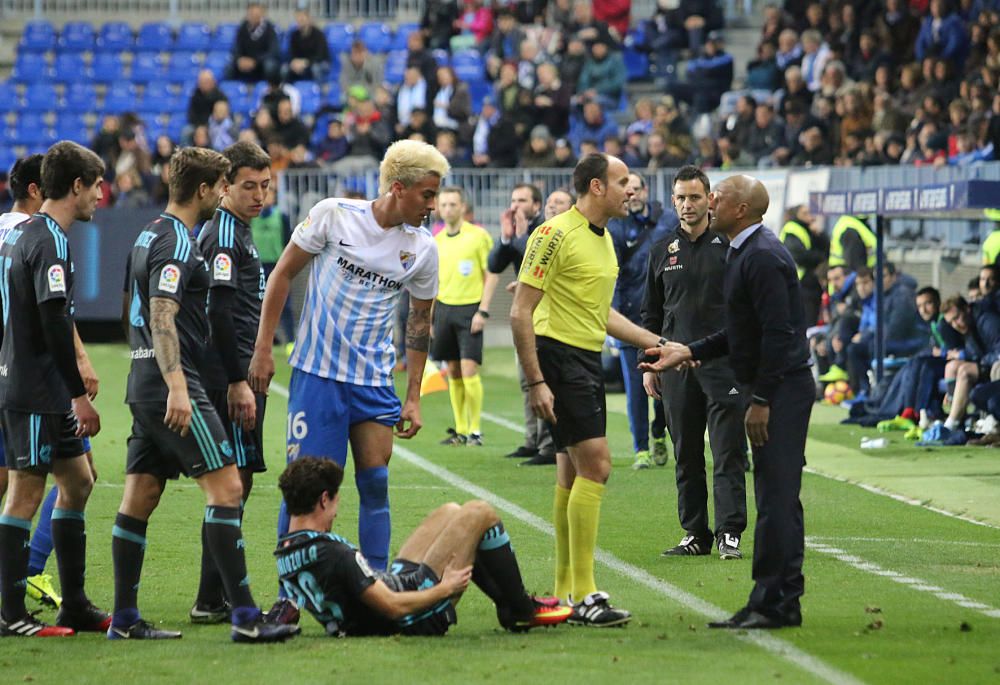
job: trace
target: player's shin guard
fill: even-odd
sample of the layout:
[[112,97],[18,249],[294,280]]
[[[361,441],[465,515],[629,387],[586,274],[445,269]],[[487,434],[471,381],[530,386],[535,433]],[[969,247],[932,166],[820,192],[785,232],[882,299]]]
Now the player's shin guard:
[[55,507],[52,514],[51,529],[53,544],[55,550],[60,578],[60,584],[64,606],[77,607],[85,606],[88,602],[84,589],[84,584],[86,565],[86,537],[84,512]]
[[204,521],[207,541],[213,557],[221,575],[226,595],[234,608],[233,616],[234,622],[238,622],[238,609],[250,607],[256,609],[249,585],[241,526],[240,507],[206,506]]
[[56,499],[58,494],[58,488],[53,486],[43,502],[40,510],[38,523],[31,537],[28,576],[34,576],[44,572],[48,559],[53,550],[53,542],[51,528],[51,521]]
[[147,522],[126,515],[118,512],[112,532],[112,553],[115,591],[113,625],[123,629],[133,625],[139,620],[140,616],[137,606],[137,598],[146,544]]
[[594,558],[602,498],[606,486],[602,484],[577,476],[571,489],[567,509],[567,515],[569,526],[569,547],[570,569],[572,580],[572,592],[574,600],[578,601],[597,590],[594,578]]
[[571,491],[556,484],[555,489],[553,512],[556,544],[555,584],[554,591],[555,596],[564,601],[568,600],[573,591],[570,570],[569,539],[569,527],[567,511],[569,499]]
[[388,493],[388,467],[382,466],[358,471],[355,478],[360,500],[359,521],[358,525],[360,549],[372,568],[383,571],[387,568],[391,529],[391,524]]
[[481,434],[481,414],[482,410],[484,393],[481,375],[477,374],[470,377],[463,377],[463,382],[465,389],[465,407],[468,426],[469,434]]
[[497,605],[509,607],[516,615],[524,617],[532,614],[534,607],[524,587],[520,570],[509,537],[504,528],[503,523],[499,522],[486,531],[479,543],[474,566],[483,566],[499,591],[500,599],[493,599]]
[[27,613],[25,605],[25,580],[27,576],[28,552],[28,543],[31,524],[30,520],[10,516],[0,515],[0,614],[5,621],[15,621],[25,617]]

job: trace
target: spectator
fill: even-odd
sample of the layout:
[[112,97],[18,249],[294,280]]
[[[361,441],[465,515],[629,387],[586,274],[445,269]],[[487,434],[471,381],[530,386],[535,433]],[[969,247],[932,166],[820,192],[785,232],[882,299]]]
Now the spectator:
[[416,67],[426,82],[427,86],[427,103],[432,102],[438,87],[436,76],[438,65],[432,51],[425,47],[423,33],[419,31],[413,31],[408,35],[407,40],[408,51],[406,64],[407,68]]
[[845,2],[840,8],[840,15],[842,29],[836,37],[836,42],[831,42],[831,47],[845,64],[851,64],[854,60],[858,49],[859,35],[859,30],[857,22],[857,17],[854,5]]
[[878,39],[875,33],[869,29],[860,33],[858,49],[853,59],[849,64],[849,75],[856,81],[870,83],[875,82],[875,72],[878,67],[890,60],[889,54],[878,48]]
[[398,90],[396,104],[396,132],[401,133],[409,124],[412,111],[418,108],[426,110],[431,101],[428,97],[428,85],[419,68],[415,65],[406,67],[404,74],[404,79]]
[[831,97],[835,97],[839,95],[846,89],[854,85],[847,75],[845,66],[840,60],[831,60],[824,67],[820,82],[820,87],[819,94]]
[[449,50],[452,37],[457,33],[456,23],[460,20],[460,9],[458,3],[454,0],[425,0],[423,12],[420,21],[420,30],[425,34],[428,47],[432,50],[438,49]]
[[670,90],[680,99],[690,103],[695,113],[710,113],[718,107],[722,94],[731,89],[733,77],[733,56],[725,51],[724,39],[720,32],[714,30],[708,34],[702,56],[688,60],[686,71],[687,83],[677,84]]
[[207,125],[200,125],[195,127],[192,133],[191,145],[195,147],[206,148],[211,149],[211,140]]
[[400,137],[403,139],[414,139],[431,144],[435,141],[436,135],[436,129],[427,111],[422,108],[414,108],[411,113],[409,123],[404,129]]
[[207,123],[208,134],[211,148],[217,151],[221,151],[236,142],[239,132],[239,128],[233,121],[230,111],[228,100],[220,100],[215,103],[212,114]]
[[785,71],[788,67],[800,64],[803,56],[803,49],[799,39],[798,33],[793,29],[787,28],[779,34],[777,42],[777,50],[775,54],[775,59],[778,67],[781,71]]
[[501,7],[496,14],[496,25],[487,45],[486,55],[487,59],[487,70],[492,80],[496,79],[503,63],[518,59],[520,52],[520,46],[525,37],[510,9]]
[[783,10],[777,5],[769,2],[763,9],[763,24],[761,29],[761,33],[758,45],[768,43],[777,49],[779,46],[779,38],[784,30],[791,27],[789,19]]
[[113,168],[113,162],[118,153],[118,142],[120,127],[120,122],[118,116],[111,114],[105,114],[102,119],[101,126],[95,135],[90,146],[92,150],[102,158],[107,168]]
[[557,166],[554,141],[550,132],[544,125],[537,125],[532,130],[527,144],[521,158],[521,166],[528,169],[535,168],[553,168]]
[[[864,130],[870,130],[872,126],[872,113],[865,99],[858,90],[852,90],[845,93],[840,101],[841,115],[840,129],[842,141],[849,135]],[[847,152],[843,141],[841,147],[841,153]]]
[[894,96],[896,108],[909,118],[914,116],[922,98],[921,89],[922,76],[919,64],[911,63],[903,66],[900,70],[900,77],[899,88]]
[[664,19],[673,34],[671,41],[674,48],[686,48],[693,55],[699,54],[708,34],[723,28],[724,24],[723,17],[719,4],[713,0],[679,0],[679,2],[665,4],[674,7],[664,12]]
[[467,143],[471,141],[472,129],[472,105],[468,85],[458,80],[453,69],[449,66],[442,66],[437,69],[437,80],[439,84],[439,89],[434,99],[433,106],[433,123],[438,130],[449,130],[455,133],[460,141]]
[[291,151],[299,147],[307,148],[309,141],[309,130],[301,120],[293,112],[291,100],[283,98],[278,104],[274,133],[278,141],[287,149]]
[[564,138],[560,138],[555,141],[555,156],[557,168],[571,169],[575,167],[577,163],[577,159],[573,152],[572,148],[568,141]]
[[820,126],[814,125],[802,132],[799,139],[801,151],[792,158],[792,165],[809,167],[830,165],[833,161],[833,155],[823,131]]
[[169,161],[175,150],[175,144],[167,134],[162,134],[156,138],[155,145],[151,158],[152,169],[153,175],[159,175],[161,167],[169,165]]
[[522,114],[520,110],[522,99],[522,93],[526,93],[517,80],[517,66],[513,63],[505,63],[500,70],[498,78],[494,86],[495,97],[498,108],[504,114],[512,118],[521,118]]
[[581,74],[587,59],[587,50],[586,45],[582,40],[574,39],[569,41],[565,52],[560,60],[559,69],[559,74],[561,81],[565,83],[571,92],[575,92]]
[[905,0],[885,0],[884,9],[876,18],[874,27],[879,43],[888,53],[893,62],[897,64],[904,64],[913,57],[915,41],[920,30],[920,20],[912,14]]
[[295,12],[296,27],[291,31],[289,46],[289,61],[282,68],[284,80],[289,81],[311,80],[324,83],[330,70],[330,51],[324,33],[316,27],[309,13],[303,8]]
[[532,38],[527,38],[521,42],[519,50],[519,58],[517,62],[517,79],[521,87],[529,91],[533,90],[537,84],[537,67],[547,59],[541,52],[538,43]]
[[297,88],[291,84],[283,83],[277,77],[268,82],[267,86],[261,94],[255,106],[255,111],[264,108],[269,110],[273,118],[277,118],[278,104],[283,100],[287,99],[291,102],[293,115],[298,116],[300,112],[301,102],[301,94]]
[[[481,0],[463,0],[462,12],[456,23],[460,36],[470,36],[473,43],[469,46],[464,45],[461,47],[481,47],[493,32],[493,15],[489,8],[484,6]],[[457,38],[453,37],[452,42],[453,49],[459,48],[456,44]]]
[[808,89],[799,66],[791,66],[784,73],[784,88],[775,93],[775,100],[778,104],[778,110],[782,116],[786,116],[789,109],[794,103],[804,112],[808,112],[812,105],[813,99],[813,93]]
[[247,9],[246,18],[239,27],[233,46],[232,62],[229,68],[227,78],[249,82],[278,79],[280,67],[280,46],[275,27],[265,16],[265,7],[258,2],[251,2]]
[[756,105],[755,114],[755,122],[749,133],[746,146],[746,151],[753,159],[755,164],[766,161],[774,151],[784,143],[784,126],[775,116],[772,106],[766,103]]
[[196,86],[192,92],[188,104],[187,113],[188,133],[182,136],[186,139],[190,139],[190,131],[196,126],[206,124],[211,115],[216,102],[227,99],[218,87],[215,77],[212,71],[205,69],[198,73]]
[[558,71],[553,63],[547,62],[539,65],[537,73],[538,83],[534,91],[532,119],[546,126],[553,136],[561,137],[567,132],[568,128],[571,93],[568,87],[560,80]]
[[673,169],[683,164],[685,160],[679,155],[674,154],[668,149],[663,135],[657,131],[648,136],[647,141],[647,153],[648,155],[647,170],[652,173],[663,169]]
[[824,4],[819,0],[815,0],[807,5],[803,18],[797,18],[798,22],[795,26],[803,33],[808,30],[813,30],[818,32],[821,36],[825,36],[830,30],[830,26],[827,20],[827,13]]
[[792,102],[786,107],[784,117],[783,138],[780,144],[770,155],[770,165],[779,166],[788,166],[791,159],[797,155],[801,150],[799,139],[801,133],[813,124],[805,109],[798,102]]
[[950,5],[949,0],[930,0],[930,15],[923,20],[914,48],[917,59],[922,60],[927,56],[934,56],[947,59],[961,69],[968,54],[969,38],[961,19]]
[[492,168],[513,168],[517,166],[520,149],[520,143],[513,118],[508,114],[498,110],[491,101],[485,100],[479,124],[473,138],[474,150],[473,160],[476,166],[488,166]]
[[325,136],[319,142],[315,150],[315,156],[318,161],[326,165],[332,164],[347,156],[350,145],[345,133],[343,122],[338,117],[333,117],[328,120]]
[[597,101],[587,101],[583,106],[583,118],[572,117],[569,136],[568,137],[578,157],[583,158],[579,148],[583,140],[602,141],[609,135],[618,136],[618,126],[606,116],[604,110]]
[[577,92],[591,99],[595,99],[606,107],[614,109],[618,107],[625,84],[627,75],[625,65],[620,52],[610,52],[608,43],[597,40],[592,43],[590,53],[585,63],[577,85]]
[[815,93],[820,89],[820,81],[826,65],[831,57],[830,48],[823,40],[822,35],[817,31],[811,29],[804,32],[801,38],[803,53],[801,64],[802,75],[809,90]]
[[144,188],[140,177],[137,171],[131,169],[115,176],[113,194],[115,207],[123,209],[136,209],[145,207],[150,205],[150,196]]
[[573,4],[573,18],[569,27],[569,32],[573,39],[582,40],[588,48],[595,42],[599,40],[608,44],[618,46],[621,36],[612,34],[608,23],[598,19],[594,16],[592,0],[575,0]]
[[349,53],[341,57],[341,70],[339,80],[342,93],[346,93],[354,86],[363,86],[369,93],[383,82],[383,66],[378,58],[369,53],[363,41],[355,39],[352,43]]
[[381,158],[390,141],[390,128],[384,120],[382,113],[375,108],[374,101],[369,97],[358,100],[356,106],[349,114],[345,122],[350,143],[348,157],[353,158],[356,162],[377,164]]
[[736,143],[742,147],[746,143],[755,121],[756,100],[751,95],[744,95],[737,99],[735,112],[728,117],[724,126],[724,132],[731,141]]
[[782,74],[775,57],[775,47],[770,43],[765,42],[759,44],[757,50],[757,58],[748,63],[745,83],[746,87],[755,90],[777,91],[782,85]]
[[593,0],[593,15],[596,20],[605,23],[621,38],[625,36],[629,28],[630,22],[631,0]]
[[251,127],[257,138],[261,147],[266,148],[271,139],[275,136],[275,118],[267,107],[259,109],[254,117]]
[[467,166],[467,161],[459,147],[456,135],[452,130],[438,130],[435,140],[435,147],[448,161],[452,168]]
[[697,140],[697,149],[690,163],[704,170],[720,167],[722,162],[717,143],[715,139],[708,136],[703,136]]

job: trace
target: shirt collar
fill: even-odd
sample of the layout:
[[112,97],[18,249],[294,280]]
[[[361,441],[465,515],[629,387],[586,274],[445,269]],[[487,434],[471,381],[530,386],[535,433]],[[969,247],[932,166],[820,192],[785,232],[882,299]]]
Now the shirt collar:
[[730,247],[735,250],[740,249],[745,242],[749,239],[751,235],[759,229],[762,225],[762,223],[757,223],[744,229],[730,241]]

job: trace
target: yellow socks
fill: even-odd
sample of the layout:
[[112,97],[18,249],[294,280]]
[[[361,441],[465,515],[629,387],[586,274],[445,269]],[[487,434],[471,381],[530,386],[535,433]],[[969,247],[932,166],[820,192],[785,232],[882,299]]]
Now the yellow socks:
[[572,578],[572,593],[574,602],[581,601],[585,596],[597,590],[594,578],[594,558],[602,498],[605,489],[604,485],[577,476],[569,495],[567,509],[567,515],[569,532],[568,541],[570,570]]
[[455,424],[455,429],[458,434],[468,436],[469,429],[466,411],[466,391],[462,377],[449,377],[448,383],[449,387],[449,394],[454,416]]
[[572,582],[570,573],[569,528],[567,512],[571,491],[556,484],[554,499],[554,521],[556,544],[555,586],[554,591],[555,596],[564,601],[568,600],[569,596],[572,592]]
[[481,434],[481,415],[484,393],[482,380],[480,374],[469,377],[463,377],[465,393],[465,403],[466,415],[468,423],[469,434]]

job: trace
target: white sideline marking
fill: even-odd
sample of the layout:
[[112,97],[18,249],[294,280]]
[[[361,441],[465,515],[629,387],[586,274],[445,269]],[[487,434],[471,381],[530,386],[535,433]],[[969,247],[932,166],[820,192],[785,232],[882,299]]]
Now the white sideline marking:
[[916,538],[886,537],[830,536],[810,536],[810,538],[818,543],[826,541],[834,542],[840,541],[882,543],[913,543],[931,545],[949,545],[966,546],[980,548],[1000,548],[1000,543],[978,542],[954,540]]

